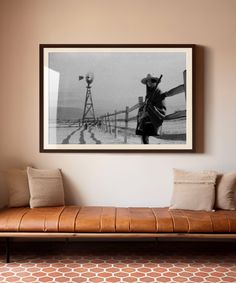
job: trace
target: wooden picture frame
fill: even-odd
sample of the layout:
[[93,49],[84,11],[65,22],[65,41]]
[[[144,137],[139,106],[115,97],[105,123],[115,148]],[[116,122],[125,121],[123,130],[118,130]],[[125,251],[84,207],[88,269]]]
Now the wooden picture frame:
[[149,151],[172,152],[194,152],[193,126],[194,68],[195,44],[142,44],[122,45],[68,44],[40,44],[40,152],[72,152],[95,151]]

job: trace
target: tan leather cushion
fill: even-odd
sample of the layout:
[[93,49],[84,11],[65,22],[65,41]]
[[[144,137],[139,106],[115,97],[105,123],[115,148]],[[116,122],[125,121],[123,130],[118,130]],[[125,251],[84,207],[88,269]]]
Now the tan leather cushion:
[[217,173],[212,171],[198,172],[189,172],[187,171],[174,169],[174,187],[172,196],[170,209],[178,209],[201,210],[210,211],[213,209],[215,201],[215,185]]
[[236,188],[236,172],[232,173],[227,173],[222,175],[218,175],[217,179],[216,190],[216,201],[215,206],[217,209],[234,210],[236,209],[236,205],[234,197]]
[[35,169],[28,167],[27,171],[29,183],[30,197],[30,207],[33,208],[38,207],[59,206],[64,205],[64,191],[61,173],[59,169],[51,170],[43,170]]
[[111,233],[115,232],[120,233],[147,233],[151,232],[156,233],[172,233],[170,232],[180,233],[236,233],[236,211],[222,210],[214,212],[183,210],[169,210],[169,208],[126,208],[104,207],[96,207],[60,206],[60,207],[22,208],[9,208],[0,210],[0,231],[17,232],[72,232],[84,233],[89,232],[100,233]]
[[26,170],[12,169],[13,170],[8,170],[6,173],[6,181],[8,189],[8,196],[9,194],[8,201],[8,206],[10,207],[14,207],[29,206],[30,195],[29,192],[28,179]]

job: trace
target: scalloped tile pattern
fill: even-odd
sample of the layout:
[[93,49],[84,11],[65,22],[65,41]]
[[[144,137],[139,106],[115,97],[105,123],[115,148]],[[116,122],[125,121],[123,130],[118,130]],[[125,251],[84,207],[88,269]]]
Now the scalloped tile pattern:
[[11,263],[7,264],[4,261],[4,256],[2,252],[5,249],[2,242],[0,246],[1,250],[0,255],[0,282],[72,282],[76,283],[81,282],[92,282],[97,283],[108,282],[112,283],[121,282],[196,282],[236,282],[236,242],[212,242],[208,243],[198,242],[160,242],[157,244],[150,242],[76,242],[72,242],[65,246],[64,243],[54,242],[35,242],[31,243],[23,242],[14,242],[12,245],[12,252]]

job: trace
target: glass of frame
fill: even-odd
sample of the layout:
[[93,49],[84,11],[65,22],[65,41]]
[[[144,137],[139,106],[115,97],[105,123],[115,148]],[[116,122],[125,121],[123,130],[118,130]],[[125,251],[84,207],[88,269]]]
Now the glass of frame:
[[173,45],[112,45],[40,44],[40,152],[70,152],[93,151],[162,151],[171,152],[194,151],[193,130],[193,101],[194,83],[193,79],[195,46],[191,44]]

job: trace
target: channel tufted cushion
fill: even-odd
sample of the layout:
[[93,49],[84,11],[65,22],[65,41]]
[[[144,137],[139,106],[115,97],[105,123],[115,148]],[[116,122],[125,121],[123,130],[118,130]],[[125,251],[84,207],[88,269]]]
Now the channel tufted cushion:
[[126,208],[104,207],[89,207],[67,206],[62,206],[58,207],[43,207],[31,209],[27,207],[23,208],[7,208],[0,210],[0,232],[47,232],[92,233],[90,232],[99,233],[150,233],[170,233],[174,232],[179,233],[236,233],[236,211],[227,211],[221,210],[214,212],[183,210],[169,210],[169,208]]

